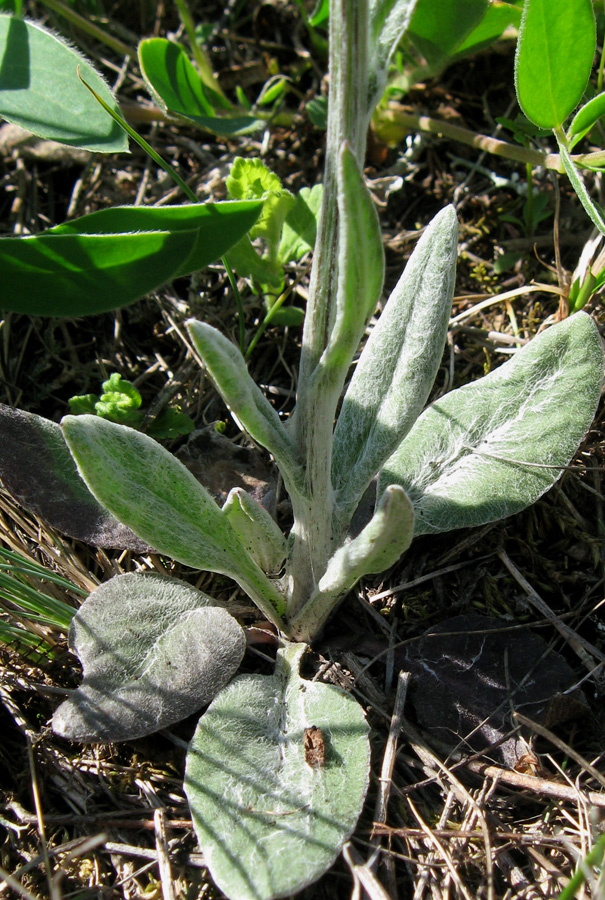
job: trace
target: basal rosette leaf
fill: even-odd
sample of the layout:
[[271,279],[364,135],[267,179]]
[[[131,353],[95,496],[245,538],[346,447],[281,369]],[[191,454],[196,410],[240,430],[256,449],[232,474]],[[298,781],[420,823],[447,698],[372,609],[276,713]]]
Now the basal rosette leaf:
[[[300,679],[299,668],[305,646],[289,645],[279,653],[274,676],[241,675],[218,695],[200,721],[187,755],[185,788],[200,846],[214,881],[230,900],[265,900],[292,895],[317,879],[331,865],[355,827],[365,799],[369,775],[368,727],[362,709],[354,698],[334,686]],[[304,744],[311,731],[323,744],[315,755]]]
[[482,379],[446,394],[427,409],[384,467],[379,477],[378,496],[389,484],[400,483],[414,504],[416,535],[488,523],[520,511],[538,499],[560,477],[592,423],[600,396],[603,374],[603,351],[598,331],[590,316],[580,312],[552,327],[518,351],[512,359]]
[[243,629],[227,611],[206,595],[182,581],[151,573],[121,575],[100,586],[86,599],[74,617],[70,629],[70,646],[82,662],[84,677],[82,685],[58,707],[53,718],[53,731],[63,737],[80,741],[119,741],[135,739],[175,723],[195,712],[215,697],[237,671],[245,651],[246,641]]

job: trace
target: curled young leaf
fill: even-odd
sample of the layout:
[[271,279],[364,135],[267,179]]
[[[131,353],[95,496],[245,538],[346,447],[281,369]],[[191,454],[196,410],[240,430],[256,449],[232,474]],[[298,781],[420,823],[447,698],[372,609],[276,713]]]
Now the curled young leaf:
[[345,527],[368,484],[410,429],[425,405],[441,362],[451,308],[455,277],[457,249],[457,219],[453,206],[448,206],[433,219],[420,239],[365,346],[345,395],[335,430],[332,463],[332,480],[336,495],[336,518],[342,519]]
[[121,741],[138,738],[175,723],[195,712],[215,697],[237,671],[245,650],[246,641],[243,629],[231,615],[208,596],[179,580],[150,573],[117,576],[95,590],[82,605],[74,617],[70,629],[70,646],[82,662],[84,677],[82,685],[58,707],[53,718],[53,731],[61,736],[73,740],[95,742]]
[[252,557],[265,573],[275,575],[280,571],[287,554],[287,543],[285,537],[268,511],[242,488],[232,488],[223,507],[223,511],[232,527]]
[[480,380],[446,394],[425,411],[380,473],[378,497],[386,486],[397,482],[405,488],[415,508],[415,535],[484,524],[518,512],[530,505],[555,483],[569,463],[592,422],[600,396],[603,374],[603,351],[598,330],[589,315],[579,312],[542,333],[515,354],[514,358]]
[[369,776],[368,728],[361,708],[354,698],[332,685],[302,680],[299,671],[304,645],[288,645],[279,653],[274,676],[241,675],[219,694],[201,718],[187,755],[185,788],[200,846],[215,883],[232,900],[265,900],[292,895],[317,879],[334,861],[355,826],[364,802]]

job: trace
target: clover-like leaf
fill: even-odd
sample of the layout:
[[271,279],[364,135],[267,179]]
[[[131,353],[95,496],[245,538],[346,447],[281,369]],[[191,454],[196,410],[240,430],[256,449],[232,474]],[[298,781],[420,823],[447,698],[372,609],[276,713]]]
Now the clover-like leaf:
[[332,864],[355,826],[365,798],[369,774],[368,728],[361,708],[354,698],[332,685],[302,680],[298,671],[305,646],[289,644],[278,655],[275,675],[241,675],[219,694],[200,720],[187,756],[185,787],[197,836],[214,882],[232,900],[264,900],[291,895],[317,879]]
[[52,728],[60,736],[79,741],[120,741],[138,738],[175,723],[195,712],[208,702],[227,684],[238,668],[245,650],[245,636],[242,628],[228,612],[205,594],[179,580],[151,573],[121,575],[100,586],[88,597],[74,617],[70,629],[70,645],[83,665],[84,683],[55,711]]

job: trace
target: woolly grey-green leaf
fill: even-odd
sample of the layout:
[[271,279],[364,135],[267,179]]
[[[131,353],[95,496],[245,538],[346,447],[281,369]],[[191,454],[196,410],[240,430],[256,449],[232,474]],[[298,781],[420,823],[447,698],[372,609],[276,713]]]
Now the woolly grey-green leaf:
[[302,470],[296,459],[294,446],[277,413],[250,376],[244,359],[238,348],[216,329],[206,323],[191,318],[186,324],[192,340],[221,396],[237,420],[253,439],[271,452],[275,458],[289,490],[301,489],[302,484]]
[[250,554],[264,572],[274,575],[280,571],[287,554],[287,540],[268,511],[242,488],[232,488],[222,509],[231,525]]
[[[298,670],[305,646],[291,644],[279,653],[274,676],[240,675],[218,695],[200,721],[187,755],[185,788],[200,846],[213,879],[230,900],[264,900],[292,895],[314,881],[332,864],[354,828],[365,800],[369,774],[368,728],[361,708],[354,698],[334,686],[302,680]],[[312,753],[312,736],[323,740],[325,752]]]
[[53,718],[53,731],[63,737],[80,741],[119,741],[138,738],[179,721],[207,704],[227,683],[236,672],[244,653],[246,642],[243,630],[233,617],[206,595],[182,581],[149,573],[119,575],[95,590],[87,599],[73,618],[70,630],[70,645],[83,664],[84,682],[57,710]]
[[454,289],[457,248],[457,220],[454,208],[449,205],[433,219],[418,243],[364,348],[344,398],[334,435],[332,470],[332,480],[336,495],[336,517],[343,517],[347,526],[351,515],[371,480],[408,432],[424,407],[441,362]]
[[203,568],[232,577],[243,587],[269,619],[279,626],[279,616],[285,605],[280,593],[251,558],[224,514],[206,490],[186,467],[168,451],[150,437],[125,426],[112,423],[97,416],[65,416],[62,423],[66,441],[82,478],[97,500],[157,551],[195,568]]
[[578,313],[547,330],[515,354],[514,358],[477,382],[452,391],[428,408],[383,468],[379,480],[379,492],[392,482],[401,484],[411,498],[415,512],[415,534],[432,533],[494,521],[517,512],[533,503],[558,479],[571,460],[593,420],[600,395],[603,375],[603,351],[598,330],[588,314]]

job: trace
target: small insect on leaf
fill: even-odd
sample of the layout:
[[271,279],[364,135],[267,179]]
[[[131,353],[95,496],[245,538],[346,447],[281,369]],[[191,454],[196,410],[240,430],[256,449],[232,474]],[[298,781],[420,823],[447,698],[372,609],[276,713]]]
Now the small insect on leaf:
[[305,762],[312,768],[324,768],[326,760],[326,748],[324,736],[322,730],[316,726],[311,726],[304,729],[304,738]]

